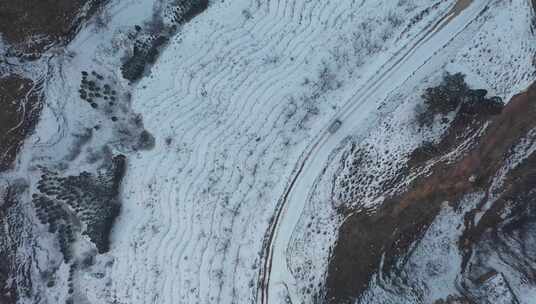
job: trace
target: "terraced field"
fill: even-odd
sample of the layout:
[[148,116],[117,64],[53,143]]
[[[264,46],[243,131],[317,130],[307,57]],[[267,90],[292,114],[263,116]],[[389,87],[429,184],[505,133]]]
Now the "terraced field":
[[[370,64],[369,75],[363,75],[356,85],[345,78],[332,79],[337,73],[328,61],[331,34],[352,26],[352,17],[348,13],[359,14],[367,10],[365,3],[297,2],[272,2],[241,7],[235,4],[209,11],[185,27],[185,34],[180,41],[173,41],[152,71],[154,76],[142,81],[134,96],[135,110],[143,113],[147,126],[161,142],[155,149],[141,155],[139,160],[134,160],[128,175],[139,177],[124,186],[127,203],[118,230],[119,238],[116,253],[120,257],[113,269],[122,276],[136,280],[118,280],[117,289],[123,297],[144,302],[157,301],[212,302],[255,301],[258,274],[263,265],[261,234],[279,218],[273,218],[273,211],[295,163],[306,161],[311,146],[321,145],[331,151],[345,135],[336,135],[332,141],[317,143],[316,134],[321,133],[338,111],[346,112],[374,95],[376,91],[366,88],[378,86],[382,79],[378,75],[397,65],[388,58]],[[390,45],[401,61],[420,37],[412,38],[406,44]],[[371,99],[356,123],[375,111],[380,101]],[[242,11],[250,12],[250,17],[222,19],[221,15]],[[447,3],[430,12],[439,17],[450,9]],[[415,35],[426,31],[427,24],[407,28]],[[299,203],[287,206],[299,215]],[[433,24],[438,20],[429,16],[428,23]],[[284,261],[284,256],[276,256],[278,262]],[[319,96],[306,96],[312,91]],[[317,172],[306,176],[314,179]],[[274,304],[282,300],[274,297]]]
[[[327,291],[327,277],[340,227],[355,210],[375,210],[395,189],[385,190],[385,184],[399,176],[413,151],[428,141],[437,141],[453,118],[449,116],[428,131],[416,130],[414,119],[422,91],[439,83],[446,72],[463,72],[470,87],[484,88],[506,101],[529,86],[536,74],[531,63],[536,47],[528,25],[534,16],[528,1],[460,0],[404,0],[390,1],[354,0],[118,1],[111,0],[94,19],[89,20],[63,51],[45,55],[36,65],[47,71],[43,89],[46,104],[35,132],[27,142],[10,177],[29,179],[25,199],[55,196],[53,203],[70,233],[68,242],[48,232],[47,216],[31,230],[38,237],[34,251],[37,266],[33,266],[34,292],[25,302],[108,303],[325,303]],[[342,179],[364,173],[365,178],[356,185]],[[70,180],[84,181],[86,190],[68,186]],[[361,151],[367,156],[362,164],[353,158]],[[405,175],[409,183],[423,172]],[[484,63],[494,62],[493,68],[481,69]],[[93,209],[107,213],[104,220]],[[27,212],[35,217],[35,212],[29,204]],[[67,251],[70,259],[57,258]],[[358,189],[348,193],[348,184]],[[109,201],[114,212],[107,212]]]
[[[159,301],[212,302],[254,301],[279,303],[288,297],[295,303],[305,300],[295,281],[308,281],[318,273],[306,273],[294,278],[285,262],[293,256],[288,250],[289,242],[314,183],[332,154],[348,136],[364,136],[376,125],[374,118],[388,113],[398,106],[396,101],[384,102],[394,91],[417,85],[421,80],[446,64],[462,44],[479,30],[478,18],[487,10],[490,1],[477,1],[451,19],[452,3],[440,3],[431,7],[416,5],[410,13],[417,15],[420,9],[429,9],[422,21],[412,24],[402,22],[392,30],[392,40],[372,42],[379,47],[360,68],[361,75],[345,76],[338,68],[330,46],[336,47],[336,34],[351,28],[359,17],[374,9],[375,3],[305,2],[272,2],[259,5],[234,3],[207,12],[186,26],[185,35],[172,42],[152,71],[154,76],[142,81],[134,97],[136,111],[143,113],[147,126],[162,141],[155,149],[135,159],[129,174],[143,177],[143,181],[124,184],[127,200],[123,223],[119,224],[117,255],[121,256],[113,269],[126,278],[139,278],[122,282],[116,288],[124,298],[137,299],[141,302]],[[333,135],[325,131],[335,117],[343,120],[343,127]],[[396,13],[397,5],[393,5],[379,20]],[[223,15],[235,16],[241,10],[244,18],[220,18]],[[268,231],[264,242],[258,237]]]

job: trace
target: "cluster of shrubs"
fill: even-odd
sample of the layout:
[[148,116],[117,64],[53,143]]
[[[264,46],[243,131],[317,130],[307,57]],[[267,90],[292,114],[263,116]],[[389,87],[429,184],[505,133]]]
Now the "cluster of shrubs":
[[46,196],[42,195],[35,194],[32,200],[36,209],[36,214],[41,223],[49,225],[49,232],[54,233],[58,231],[58,227],[69,220],[69,215],[65,209],[56,201]]
[[39,195],[35,194],[33,198],[33,202],[36,209],[37,216],[41,223],[48,225],[48,229],[50,233],[56,233],[58,237],[59,245],[64,258],[65,262],[69,262],[73,256],[69,245],[74,242],[75,238],[72,223],[69,212],[58,201],[51,199],[44,195]]
[[432,124],[436,115],[445,115],[457,110],[460,115],[468,116],[495,115],[499,114],[504,106],[501,98],[497,97],[486,98],[487,91],[480,89],[475,90],[471,89],[465,81],[465,75],[458,73],[454,74],[446,73],[441,84],[435,87],[427,88],[422,96],[424,103],[424,110],[418,114],[417,119],[421,126],[430,125]]
[[154,64],[158,56],[160,48],[167,42],[169,38],[162,35],[152,36],[147,39],[139,39],[135,41],[132,55],[125,60],[121,67],[121,71],[124,78],[132,82],[136,81],[142,77],[147,65]]
[[132,82],[139,80],[143,75],[147,67],[153,64],[156,60],[162,47],[168,42],[170,38],[176,31],[177,26],[189,21],[208,7],[208,0],[176,0],[169,4],[173,7],[170,8],[173,13],[171,25],[166,25],[161,21],[161,16],[155,15],[148,29],[150,35],[144,35],[142,28],[138,25],[135,26],[135,32],[130,37],[134,42],[133,49],[130,55],[125,58],[121,67],[121,71],[124,78]]
[[[67,281],[68,289],[68,294],[73,294],[74,292],[74,285],[73,281],[74,273],[77,267],[77,265],[78,264],[74,263],[70,265],[69,271],[68,282]],[[66,300],[66,303],[71,303],[73,302],[72,298]]]
[[92,108],[98,108],[98,104],[97,101],[101,101],[108,102],[108,106],[114,106],[117,96],[117,92],[108,84],[103,84],[104,77],[93,70],[90,75],[87,71],[81,71],[82,77],[79,90],[81,100],[84,100],[90,104]]
[[44,224],[49,225],[49,232],[57,234],[61,250],[67,262],[72,258],[71,245],[75,239],[75,232],[83,228],[77,222],[84,223],[85,230],[81,232],[86,234],[96,246],[99,253],[103,253],[109,250],[109,235],[114,221],[120,212],[119,193],[119,188],[126,169],[126,157],[122,155],[113,157],[109,163],[100,170],[96,175],[85,171],[77,175],[61,176],[46,169],[37,186],[40,194],[34,194],[33,201],[39,220]]
[[173,6],[174,18],[174,22],[178,24],[182,24],[189,21],[196,16],[208,8],[209,0],[177,0],[172,4]]

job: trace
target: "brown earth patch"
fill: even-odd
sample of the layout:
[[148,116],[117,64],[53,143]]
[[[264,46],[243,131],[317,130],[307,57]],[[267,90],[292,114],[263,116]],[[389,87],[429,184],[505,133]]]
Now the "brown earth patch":
[[95,7],[103,0],[25,0],[21,1],[0,1],[0,32],[5,40],[9,43],[15,46],[16,49],[24,53],[36,53],[34,57],[52,43],[56,43],[68,38],[77,29],[80,19],[84,17],[79,14],[80,10],[84,5],[89,4],[89,14],[91,14]]
[[[460,242],[460,247],[468,253],[464,262],[467,262],[472,245],[480,241],[485,233],[490,230],[495,232],[499,224],[505,222],[504,214],[507,208],[511,209],[511,216],[517,216],[525,219],[529,214],[525,211],[529,209],[528,204],[534,203],[535,197],[533,192],[536,186],[536,154],[532,153],[516,167],[511,170],[505,177],[498,197],[489,208],[484,213],[476,225],[473,224],[475,215],[480,209],[475,210],[467,215],[466,220],[466,224],[467,228]],[[536,126],[536,87],[534,84],[527,93],[514,97],[509,119],[496,120],[496,131],[499,136],[507,136],[504,142],[499,138],[494,138],[487,143],[486,150],[494,150],[494,146],[501,145],[506,146],[502,149],[510,149],[519,139],[524,134]],[[504,128],[511,128],[513,132],[504,133]],[[531,279],[536,283],[536,273],[531,275]],[[504,127],[497,131],[499,124],[504,124]],[[506,151],[502,156],[509,155]],[[516,138],[515,135],[521,135]]]
[[39,94],[31,80],[20,77],[16,75],[10,75],[0,79],[0,172],[9,168],[16,157],[18,151],[27,135],[32,131],[36,123],[41,107]]
[[[351,303],[366,289],[373,274],[378,271],[390,272],[397,258],[406,253],[412,243],[419,240],[440,211],[442,202],[456,203],[463,195],[479,190],[487,190],[493,177],[503,164],[511,149],[530,129],[536,127],[536,84],[533,84],[525,93],[515,96],[499,115],[492,118],[484,133],[463,157],[454,163],[439,162],[433,167],[429,176],[419,178],[413,182],[404,193],[388,199],[374,212],[358,211],[350,215],[340,228],[338,241],[335,247],[328,271],[326,297],[328,303]],[[468,238],[477,237],[477,231],[482,231],[485,227],[493,224],[493,220],[483,220],[481,229],[468,233]],[[465,130],[462,123],[454,123],[452,127],[460,130]],[[455,136],[443,140],[451,141],[448,146],[457,141]],[[384,267],[379,269],[380,262],[384,254]],[[436,155],[448,152],[439,148]],[[517,191],[521,184],[511,189]]]

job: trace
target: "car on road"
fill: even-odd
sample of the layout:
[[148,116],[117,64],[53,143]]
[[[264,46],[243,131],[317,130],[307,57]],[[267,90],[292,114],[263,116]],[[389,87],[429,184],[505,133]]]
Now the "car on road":
[[342,124],[341,120],[337,119],[329,126],[328,130],[329,131],[327,132],[334,133],[339,129]]

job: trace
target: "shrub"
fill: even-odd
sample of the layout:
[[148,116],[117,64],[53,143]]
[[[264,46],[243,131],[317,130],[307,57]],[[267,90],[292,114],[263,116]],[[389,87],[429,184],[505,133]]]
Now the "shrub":
[[452,74],[446,73],[440,85],[435,87],[427,88],[422,96],[423,101],[423,107],[418,110],[417,120],[421,127],[427,125],[431,125],[436,115],[445,115],[454,111],[459,110],[458,114],[473,117],[481,117],[489,115],[496,115],[500,113],[504,105],[501,99],[497,97],[486,98],[487,91],[483,89],[471,90],[465,81],[465,76],[460,73]]

